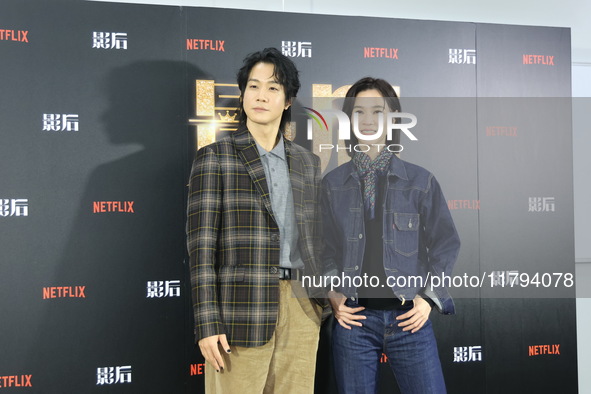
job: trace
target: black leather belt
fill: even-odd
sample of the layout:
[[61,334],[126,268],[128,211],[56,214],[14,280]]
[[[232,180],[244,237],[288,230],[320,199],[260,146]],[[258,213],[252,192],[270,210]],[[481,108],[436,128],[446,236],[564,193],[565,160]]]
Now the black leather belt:
[[279,267],[278,274],[279,272],[279,279],[282,280],[300,280],[302,276],[302,270],[298,269],[294,269],[288,268]]

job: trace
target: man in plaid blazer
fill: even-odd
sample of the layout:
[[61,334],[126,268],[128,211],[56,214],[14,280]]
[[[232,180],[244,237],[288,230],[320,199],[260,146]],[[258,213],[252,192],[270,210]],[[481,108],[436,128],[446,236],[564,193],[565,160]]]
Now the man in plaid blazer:
[[300,87],[297,70],[292,61],[272,47],[248,56],[238,74],[238,82],[241,93],[241,123],[239,129],[230,136],[199,150],[193,164],[190,181],[187,228],[195,322],[196,340],[206,361],[206,392],[240,393],[312,393],[321,308],[303,292],[299,278],[302,274],[317,275],[316,252],[317,189],[320,178],[319,157],[283,137],[283,132],[290,117],[290,106]]

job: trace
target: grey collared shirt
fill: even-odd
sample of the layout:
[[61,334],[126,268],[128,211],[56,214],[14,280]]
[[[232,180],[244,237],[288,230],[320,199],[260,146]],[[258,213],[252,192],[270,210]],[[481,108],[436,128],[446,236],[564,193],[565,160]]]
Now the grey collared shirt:
[[299,252],[298,244],[299,236],[294,209],[294,203],[287,160],[285,153],[285,147],[283,138],[280,138],[276,146],[269,153],[256,142],[257,147],[265,173],[269,191],[273,211],[280,233],[280,266],[286,268],[304,268],[304,264]]

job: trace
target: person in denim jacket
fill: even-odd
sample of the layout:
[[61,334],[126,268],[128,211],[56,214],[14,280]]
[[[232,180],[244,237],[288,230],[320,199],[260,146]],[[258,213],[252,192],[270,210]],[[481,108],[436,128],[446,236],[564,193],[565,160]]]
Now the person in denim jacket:
[[386,141],[386,120],[389,112],[400,112],[400,103],[394,90],[387,81],[367,77],[356,82],[347,93],[343,110],[358,128],[360,139],[352,132],[348,145],[352,160],[336,168],[323,178],[321,194],[324,248],[322,257],[326,275],[339,277],[339,286],[328,293],[335,319],[332,342],[336,378],[340,393],[376,393],[378,387],[380,355],[385,352],[402,393],[442,393],[446,391],[435,339],[429,317],[432,307],[444,314],[455,314],[454,304],[447,290],[438,279],[450,276],[459,251],[460,241],[441,189],[433,174],[423,168],[399,159],[394,152],[400,150],[399,135],[393,134],[393,141]]

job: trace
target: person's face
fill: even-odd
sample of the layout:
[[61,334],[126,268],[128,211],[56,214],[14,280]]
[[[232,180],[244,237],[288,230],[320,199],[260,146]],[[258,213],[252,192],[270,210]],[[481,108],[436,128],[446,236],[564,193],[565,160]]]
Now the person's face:
[[255,125],[269,127],[278,130],[283,112],[290,106],[290,103],[286,103],[286,98],[283,86],[278,82],[274,76],[274,64],[262,63],[255,64],[251,71],[243,95],[243,107],[247,117],[247,126],[251,127]]
[[389,109],[385,100],[379,91],[375,89],[372,89],[359,92],[355,98],[353,110],[353,115],[357,113],[358,119],[358,125],[361,135],[372,136],[376,134],[380,129],[380,113],[382,118],[382,123],[381,127],[382,133],[380,137],[372,140],[359,138],[359,143],[364,144],[385,144],[387,134],[386,125]]

